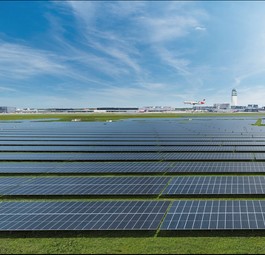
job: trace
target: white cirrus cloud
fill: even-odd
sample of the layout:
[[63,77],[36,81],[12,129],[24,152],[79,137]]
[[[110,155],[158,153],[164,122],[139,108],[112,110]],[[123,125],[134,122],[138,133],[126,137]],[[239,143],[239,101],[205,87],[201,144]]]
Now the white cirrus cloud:
[[50,52],[42,50],[36,49],[26,46],[20,44],[8,43],[0,41],[0,76],[7,78],[18,79],[22,79],[30,77],[41,74],[49,74],[53,75],[57,74],[61,74],[65,72],[65,68],[61,61],[57,56]]
[[194,29],[198,31],[206,31],[206,28],[204,27],[198,26],[197,25]]
[[176,39],[188,35],[190,29],[199,24],[197,20],[193,17],[172,16],[174,17],[141,17],[138,19],[142,24],[145,29],[144,30],[147,35],[148,35],[149,39],[152,43],[159,43],[168,41]]

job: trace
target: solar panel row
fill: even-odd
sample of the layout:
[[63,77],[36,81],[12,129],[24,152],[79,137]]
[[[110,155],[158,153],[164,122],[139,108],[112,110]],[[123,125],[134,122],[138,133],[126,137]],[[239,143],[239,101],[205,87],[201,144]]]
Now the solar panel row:
[[3,231],[49,230],[136,230],[157,230],[157,229],[170,203],[166,201],[111,201],[109,202],[4,202],[0,203],[0,230]]
[[56,177],[34,178],[0,178],[1,195],[15,196],[28,195],[34,196],[45,195],[112,195],[158,195],[163,191],[162,196],[198,195],[265,195],[265,176],[205,176],[203,177],[175,177],[171,179],[170,177]]
[[0,162],[0,174],[23,173],[47,173],[76,174],[80,173],[93,174],[124,174],[129,173],[133,174],[142,173],[150,174],[155,173],[161,173],[173,174],[182,173],[186,174],[197,173],[219,173],[265,173],[265,162],[231,162],[227,161],[211,162],[180,162],[130,162],[123,161],[119,162],[44,162]]
[[0,146],[4,149],[9,147],[7,146],[21,146],[22,148],[25,146],[34,146],[32,147],[41,146],[59,146],[63,148],[65,146],[69,146],[73,147],[78,146],[78,147],[85,146],[89,146],[93,147],[100,149],[101,146],[106,146],[115,147],[113,146],[121,147],[126,146],[130,147],[139,146],[181,146],[236,146],[255,146],[253,147],[265,146],[265,142],[259,141],[244,141],[240,140],[236,141],[228,141],[224,142],[220,141],[221,142],[215,141],[216,142],[210,141],[203,141],[205,140],[195,142],[195,141],[163,141],[156,139],[153,141],[134,141],[136,140],[128,141],[118,141],[120,142],[115,141],[111,142],[101,141],[90,141],[78,140],[74,141],[68,140],[46,140],[48,141],[42,140],[9,140],[4,141],[0,141]]
[[[236,148],[232,146],[29,146],[23,145],[25,146],[0,146],[0,152],[157,152],[161,151],[192,152],[199,152],[204,151],[209,152],[213,151],[220,152],[224,151],[228,152],[232,152],[236,150]],[[250,151],[265,151],[264,147],[257,147],[257,150],[255,147],[251,147]],[[244,146],[241,150],[243,151],[247,151]]]
[[6,146],[0,146],[0,152],[95,152],[108,152],[106,153],[115,152],[265,152],[265,146],[258,145],[254,146],[223,146],[205,145],[187,145],[175,146],[167,145],[169,146],[157,145],[145,145],[117,146],[79,146],[65,145],[55,146],[57,145],[34,146],[22,145],[10,146],[4,145]]
[[[35,123],[31,125],[18,124],[4,125],[0,132],[0,173],[144,173],[200,173],[265,172],[264,154],[265,137],[261,131],[249,126],[252,120],[234,120],[228,124],[221,119],[213,123],[203,118],[195,120],[188,119],[157,121],[136,120],[110,124],[100,123],[84,123]],[[195,229],[264,229],[265,201],[190,200],[174,201],[169,213],[165,214],[169,205],[169,201],[121,201],[87,202],[0,202],[0,231],[44,230],[157,230],[166,214],[161,230]],[[170,196],[181,195],[226,195],[255,194],[265,195],[265,176],[239,177],[229,176],[185,177],[167,177],[76,177],[24,178],[0,178],[0,193],[9,196],[82,195],[112,195],[156,195]],[[237,125],[241,121],[247,126]],[[71,163],[69,161],[89,161]],[[52,153],[38,153],[43,151]]]
[[105,162],[70,162],[66,163],[62,162],[22,162],[18,163],[14,162],[0,162],[0,173],[4,174],[7,173],[93,173],[97,174],[102,173],[165,173],[169,167],[173,163],[167,162]]
[[176,153],[172,152],[172,153],[143,152],[139,153],[134,152],[114,153],[48,153],[24,153],[20,153],[0,153],[0,161],[150,161],[148,160],[159,161],[163,160],[166,161],[179,161],[183,160],[200,161],[206,161],[208,160],[213,161],[218,160],[227,161],[225,160],[233,161],[244,160],[251,161],[255,159],[265,160],[265,153],[227,153],[221,153],[217,152],[213,153],[199,153],[201,152],[187,153],[182,152]]
[[99,196],[106,195],[113,195],[111,196],[120,195],[154,195],[158,196],[166,186],[170,179],[170,177],[97,177],[99,178],[91,177],[88,178],[84,177],[75,177],[45,178],[11,178],[0,178],[1,195],[10,196],[38,196],[43,195],[47,196],[70,195],[86,195],[90,196],[95,195]]
[[164,196],[185,195],[237,195],[258,194],[265,195],[265,176],[208,176],[206,177],[177,177],[173,178],[163,193]]
[[224,229],[228,230],[257,229],[265,229],[265,200],[184,200],[180,201],[174,201],[163,222],[160,230],[224,230]]
[[165,214],[165,218],[160,229],[164,231],[173,230],[228,230],[265,229],[265,200],[180,200],[174,201],[167,214],[166,212],[170,202],[166,201],[121,201],[87,202],[4,202],[0,203],[0,231],[55,230],[157,230]]

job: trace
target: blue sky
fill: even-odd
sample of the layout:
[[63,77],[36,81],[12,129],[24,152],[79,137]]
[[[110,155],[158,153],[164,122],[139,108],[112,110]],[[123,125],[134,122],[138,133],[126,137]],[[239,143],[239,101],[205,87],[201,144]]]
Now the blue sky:
[[2,1],[0,5],[0,95],[1,105],[21,107],[62,107],[139,106],[157,105],[183,107],[183,100],[199,100],[206,98],[207,104],[230,102],[231,90],[236,87],[238,94],[238,104],[243,105],[257,103],[261,106],[265,106],[265,2],[233,2],[199,1],[193,2],[167,1],[112,1],[50,1]]

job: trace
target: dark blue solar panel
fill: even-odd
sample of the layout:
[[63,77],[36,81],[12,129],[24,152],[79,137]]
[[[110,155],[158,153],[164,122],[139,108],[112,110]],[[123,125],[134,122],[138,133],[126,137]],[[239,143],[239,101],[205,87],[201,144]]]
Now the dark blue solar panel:
[[4,161],[8,160],[17,161],[115,161],[122,160],[120,161],[129,160],[135,161],[142,160],[154,160],[158,161],[162,160],[162,156],[158,153],[153,153],[148,153],[0,153],[0,160]]
[[197,153],[193,152],[195,153],[160,153],[163,155],[163,159],[166,160],[199,160],[203,161],[208,160],[234,160],[254,160],[254,155],[251,153],[204,153]]
[[163,222],[160,230],[225,230],[265,229],[265,201],[261,200],[181,200],[179,201],[174,201]]
[[157,230],[162,219],[169,205],[169,201],[107,201],[105,202],[4,202],[0,203],[0,231],[58,230]]
[[97,174],[126,173],[146,173],[150,174],[155,173],[165,173],[172,163],[168,162],[66,162],[68,163],[60,162],[0,162],[0,173],[4,174],[7,173],[64,173],[74,174],[81,173]]
[[28,182],[31,178],[15,177],[0,177],[0,185],[18,185]]
[[160,146],[159,150],[162,152],[167,152],[165,151],[174,152],[233,152],[235,151],[235,147],[233,146]]
[[156,152],[160,150],[160,146],[52,146],[27,146],[23,145],[25,146],[0,146],[0,152],[141,152],[139,151],[146,152]]
[[260,173],[265,172],[265,162],[174,162],[171,166],[167,171],[169,173],[223,173]]
[[177,177],[173,178],[165,190],[164,189],[163,195],[169,196],[180,195],[218,195],[225,194],[223,195],[257,194],[265,194],[265,176],[222,176],[207,176],[205,177]]
[[4,190],[2,194],[5,195],[21,195],[19,196],[28,195],[52,195],[50,196],[59,195],[153,195],[159,195],[171,179],[167,177],[96,177],[98,178],[90,177],[91,178],[83,177],[61,177],[55,178],[51,177],[49,178],[29,178],[28,182],[20,185],[14,189]]
[[255,154],[255,159],[258,160],[264,160],[265,158],[265,153],[255,153],[254,156]]
[[265,146],[252,146],[248,145],[250,146],[236,146],[235,150],[239,152],[245,152],[243,151],[250,152],[265,152]]

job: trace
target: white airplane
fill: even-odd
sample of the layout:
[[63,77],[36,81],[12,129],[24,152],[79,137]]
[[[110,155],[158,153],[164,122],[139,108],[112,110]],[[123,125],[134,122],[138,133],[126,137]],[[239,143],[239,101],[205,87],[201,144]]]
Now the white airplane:
[[203,101],[184,101],[184,104],[198,105],[201,105],[206,103],[205,99],[201,100]]

